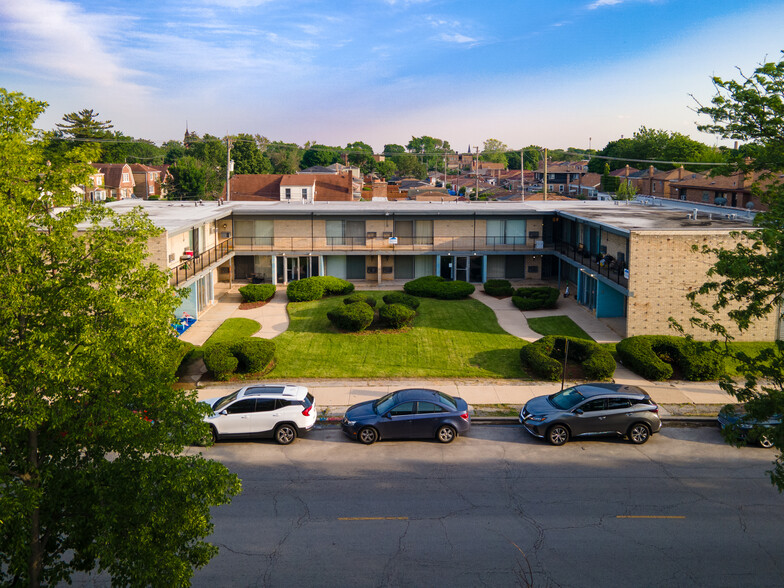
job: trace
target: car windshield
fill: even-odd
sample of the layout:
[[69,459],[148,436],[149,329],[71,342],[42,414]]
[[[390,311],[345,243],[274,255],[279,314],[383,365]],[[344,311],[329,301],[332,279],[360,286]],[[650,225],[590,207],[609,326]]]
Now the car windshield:
[[374,410],[377,414],[382,415],[386,413],[393,405],[395,401],[395,393],[393,392],[375,401],[373,405]]
[[219,399],[212,407],[214,412],[218,412],[222,410],[226,406],[237,398],[239,391],[238,390],[230,394]]
[[585,398],[576,388],[568,388],[564,390],[549,396],[548,399],[553,406],[562,410],[569,410],[584,400]]
[[453,397],[445,393],[441,392],[436,392],[440,398],[441,402],[448,406],[453,411],[457,411],[457,404]]

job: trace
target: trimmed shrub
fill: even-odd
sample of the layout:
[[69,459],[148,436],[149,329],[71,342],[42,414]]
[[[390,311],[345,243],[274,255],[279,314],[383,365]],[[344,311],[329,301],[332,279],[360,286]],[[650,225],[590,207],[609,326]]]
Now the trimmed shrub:
[[204,364],[216,380],[226,380],[229,376],[235,372],[239,364],[239,362],[232,352],[231,344],[223,343],[215,343],[207,345],[204,349]]
[[411,323],[416,315],[416,311],[402,304],[393,304],[384,305],[379,311],[379,317],[382,323],[393,329],[399,329]]
[[504,279],[493,279],[486,281],[483,285],[484,290],[488,295],[497,296],[509,296],[513,295],[515,291],[510,282]]
[[287,287],[287,296],[290,301],[296,302],[317,300],[322,298],[325,292],[323,284],[317,281],[317,278],[312,277],[290,282]]
[[238,361],[237,371],[244,373],[253,373],[262,372],[270,363],[273,360],[275,351],[275,344],[272,340],[257,338],[246,338],[234,343],[231,347],[231,352]]
[[342,305],[328,312],[327,316],[334,326],[344,331],[357,332],[365,330],[372,322],[375,314],[373,309],[367,304],[363,302],[358,302],[353,304]]
[[273,284],[249,284],[239,288],[239,292],[242,296],[243,302],[250,302],[267,301],[273,297],[276,291],[276,286]]
[[402,304],[415,311],[420,305],[421,301],[414,296],[401,292],[392,292],[383,296],[384,303],[388,305],[393,304]]
[[316,281],[323,287],[324,293],[323,295],[329,296],[334,295],[345,295],[353,292],[355,288],[354,284],[345,280],[331,276],[315,276],[317,277],[308,278]]
[[522,311],[528,310],[547,309],[551,309],[556,307],[560,292],[557,288],[549,287],[526,287],[522,288],[518,288],[514,293],[512,297],[512,301],[515,306]]
[[520,352],[521,362],[538,376],[551,381],[557,381],[561,377],[563,366],[561,360],[564,355],[565,339],[569,339],[569,347],[568,360],[577,362],[581,364],[586,378],[593,380],[608,380],[613,376],[616,366],[615,361],[610,353],[593,341],[571,337],[557,336],[550,335],[542,338],[523,347]]
[[466,282],[458,280],[448,281],[439,276],[425,276],[406,283],[404,287],[405,292],[410,295],[424,297],[430,297],[440,299],[461,299],[470,296],[475,290],[474,286]]
[[659,381],[671,379],[673,375],[673,365],[677,365],[682,372],[685,379],[692,381],[714,380],[719,378],[724,372],[723,358],[706,344],[687,339],[683,337],[660,335],[630,337],[619,342],[616,347],[619,358],[624,365],[639,375],[649,380]]
[[353,304],[359,302],[364,302],[373,308],[376,306],[377,302],[375,298],[366,293],[356,292],[343,299],[343,304]]

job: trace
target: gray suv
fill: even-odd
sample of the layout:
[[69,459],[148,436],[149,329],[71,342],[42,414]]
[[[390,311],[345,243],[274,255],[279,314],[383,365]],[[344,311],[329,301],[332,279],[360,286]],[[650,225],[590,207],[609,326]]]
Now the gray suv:
[[661,429],[661,421],[658,415],[658,407],[646,392],[639,387],[617,384],[591,383],[571,387],[551,395],[533,398],[522,409],[519,418],[526,430],[534,436],[547,439],[552,445],[563,445],[572,437],[584,435],[595,435],[614,434],[628,437],[632,443],[642,444]]

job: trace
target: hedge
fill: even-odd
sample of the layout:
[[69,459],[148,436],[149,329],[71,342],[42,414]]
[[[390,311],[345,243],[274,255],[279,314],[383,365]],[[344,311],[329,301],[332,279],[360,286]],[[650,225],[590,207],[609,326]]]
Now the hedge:
[[328,312],[327,316],[334,326],[344,331],[357,332],[365,330],[372,323],[375,314],[373,309],[366,303],[362,302],[358,302],[353,304],[342,305]]
[[276,291],[276,286],[273,284],[249,284],[239,288],[239,292],[242,296],[243,302],[250,302],[267,301],[273,297]]
[[523,347],[520,351],[520,357],[523,365],[529,368],[538,376],[548,380],[555,381],[561,378],[563,368],[562,359],[564,355],[565,338],[569,340],[569,347],[568,360],[577,362],[581,364],[586,378],[592,380],[609,380],[613,376],[616,366],[615,360],[611,354],[596,343],[585,339],[551,335],[542,338]]
[[376,299],[372,296],[366,293],[356,292],[343,299],[343,304],[353,304],[359,302],[363,302],[367,304],[372,307],[375,307],[377,303]]
[[461,299],[470,296],[475,290],[474,286],[466,282],[458,280],[448,281],[439,276],[426,276],[407,282],[404,286],[405,292],[410,295],[424,297],[430,297],[440,299]]
[[402,304],[415,311],[420,305],[421,301],[414,296],[401,292],[392,292],[383,296],[384,303],[388,305],[393,304]]
[[649,380],[669,380],[673,375],[672,363],[678,366],[686,380],[701,381],[718,379],[724,372],[723,358],[706,344],[682,337],[662,335],[652,335],[648,336],[635,336],[624,339],[616,345],[616,350],[622,363],[637,374]]
[[248,337],[231,343],[225,342],[212,343],[204,347],[204,364],[216,380],[227,380],[234,372],[247,373],[256,373],[264,371],[270,364],[274,358],[275,344],[272,340]]
[[393,329],[399,329],[410,324],[413,320],[416,314],[415,310],[402,304],[393,303],[383,306],[379,311],[379,318],[383,324]]
[[287,288],[287,295],[290,301],[308,301],[320,299],[325,296],[350,294],[354,289],[354,284],[342,279],[331,276],[315,276],[290,282]]
[[493,279],[486,281],[483,285],[484,290],[488,295],[497,296],[509,296],[513,295],[515,291],[510,282],[504,279]]
[[560,293],[557,288],[549,287],[525,287],[523,288],[518,288],[514,293],[512,297],[512,301],[515,306],[522,311],[542,309],[551,309],[556,307]]

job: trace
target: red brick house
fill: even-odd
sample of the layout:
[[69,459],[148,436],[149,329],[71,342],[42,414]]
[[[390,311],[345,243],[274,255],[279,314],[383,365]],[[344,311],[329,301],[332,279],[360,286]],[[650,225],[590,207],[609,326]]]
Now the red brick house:
[[120,200],[133,197],[134,193],[135,182],[130,164],[117,164],[93,163],[92,166],[99,172],[103,174],[105,190],[105,199],[113,199]]
[[142,164],[130,164],[135,184],[134,193],[137,198],[146,199],[153,197],[161,198],[166,196],[166,183],[170,175],[168,171],[169,165],[155,166],[150,166]]
[[764,190],[765,185],[773,181],[784,181],[784,173],[772,179],[760,180],[760,177],[766,172],[757,172],[745,174],[739,171],[729,176],[700,177],[693,179],[687,178],[678,182],[672,182],[670,188],[670,197],[686,201],[715,204],[721,204],[731,207],[746,209],[767,210],[767,206],[762,203],[752,192],[751,187],[755,181],[760,181],[760,185]]
[[[278,201],[301,202],[326,201],[353,201],[353,182],[351,173],[340,173],[336,174],[238,174],[232,177],[230,183],[230,201]],[[224,185],[222,198],[226,199],[226,189]]]

